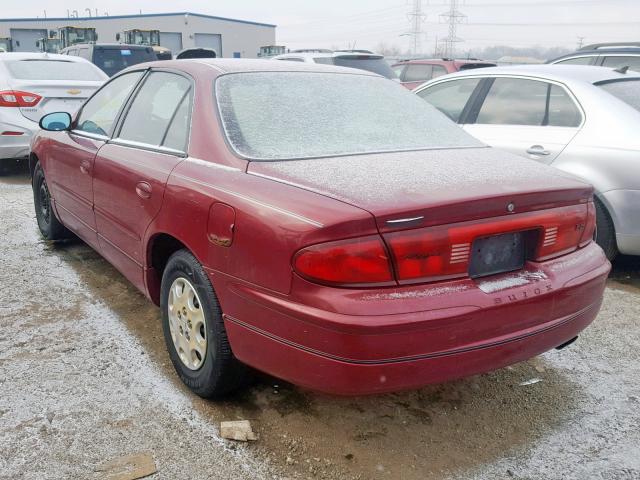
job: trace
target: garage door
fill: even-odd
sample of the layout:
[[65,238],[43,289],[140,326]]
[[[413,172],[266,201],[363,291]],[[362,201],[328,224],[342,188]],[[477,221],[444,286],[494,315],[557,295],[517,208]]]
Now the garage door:
[[222,40],[220,34],[197,33],[194,35],[195,45],[196,47],[200,47],[213,48],[216,52],[219,57],[223,56],[222,55]]
[[47,29],[10,29],[10,34],[12,41],[14,52],[36,52],[40,49],[36,46],[36,42],[42,38],[47,38]]
[[174,55],[181,51],[183,47],[182,44],[182,36],[181,32],[160,32],[160,45],[169,49],[170,49],[173,54]]

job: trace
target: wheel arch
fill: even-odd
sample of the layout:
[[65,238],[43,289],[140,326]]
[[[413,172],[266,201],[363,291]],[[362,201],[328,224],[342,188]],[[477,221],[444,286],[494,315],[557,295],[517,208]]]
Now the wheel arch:
[[36,153],[32,152],[29,155],[28,162],[28,166],[30,174],[30,176],[32,179],[35,171],[35,167],[39,161],[39,158]]
[[170,233],[162,232],[157,232],[152,234],[147,242],[146,251],[146,255],[145,282],[149,297],[156,305],[160,306],[160,290],[163,272],[169,259],[174,252],[185,249],[197,258],[195,252],[183,241]]

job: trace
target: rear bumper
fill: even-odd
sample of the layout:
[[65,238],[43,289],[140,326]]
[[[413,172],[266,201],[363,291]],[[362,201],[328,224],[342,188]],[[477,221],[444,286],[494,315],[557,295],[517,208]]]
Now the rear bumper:
[[631,255],[640,255],[640,190],[612,190],[603,194],[606,203],[613,219],[616,231],[616,239],[618,248],[621,253]]
[[[0,160],[24,158],[29,156],[30,150],[30,143],[34,133],[38,127],[36,123],[24,118],[19,112],[16,114],[12,114],[10,118],[4,118],[10,116],[4,115],[0,122]],[[22,135],[2,135],[3,132],[22,132]]]
[[[225,314],[225,324],[234,354],[243,362],[277,377],[314,390],[347,395],[371,394],[419,387],[492,370],[530,358],[569,341],[593,321],[600,307],[606,278],[611,267],[598,246],[593,245],[561,259],[538,265],[538,274],[514,286],[496,290],[490,279],[477,283],[469,279],[467,288],[441,286],[404,288],[398,293],[365,293],[368,303],[357,313],[343,301],[341,310],[353,310],[349,313],[336,313],[324,299],[325,309],[290,302],[282,297],[225,280],[212,274]],[[347,293],[348,301],[362,302],[361,293]],[[391,307],[405,312],[384,314]],[[221,283],[230,288],[220,290]]]

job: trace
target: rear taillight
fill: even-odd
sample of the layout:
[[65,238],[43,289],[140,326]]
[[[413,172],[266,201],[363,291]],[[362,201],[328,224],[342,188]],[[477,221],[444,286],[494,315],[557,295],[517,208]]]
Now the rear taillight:
[[23,91],[7,90],[9,91],[0,91],[0,107],[33,107],[37,105],[42,98],[40,95]]
[[467,222],[451,225],[396,232],[384,235],[392,254],[399,284],[424,281],[434,281],[466,276],[468,272],[474,239],[513,232],[531,232],[530,238],[537,238],[530,247],[529,260],[542,261],[575,251],[579,246],[586,245],[588,241],[583,242],[588,230],[591,238],[594,230],[589,226],[590,206],[582,204],[535,212],[526,213],[517,216]]
[[595,211],[593,203],[589,203],[509,216],[386,233],[382,234],[391,254],[391,263],[384,244],[378,236],[320,244],[302,249],[294,258],[294,268],[300,275],[315,282],[338,286],[378,286],[430,282],[468,276],[475,239],[516,232],[527,232],[525,243],[526,259],[534,261],[543,261],[569,253],[591,242],[595,227]]
[[299,251],[294,258],[294,267],[297,273],[306,278],[315,282],[338,286],[382,286],[395,284],[388,256],[380,236],[371,236],[310,246]]

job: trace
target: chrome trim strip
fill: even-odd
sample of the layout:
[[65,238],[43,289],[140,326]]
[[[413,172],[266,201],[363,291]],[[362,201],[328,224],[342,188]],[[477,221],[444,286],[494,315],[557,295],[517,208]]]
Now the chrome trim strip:
[[393,225],[412,222],[422,220],[424,219],[424,216],[419,216],[415,217],[409,218],[404,218],[391,220],[387,220],[386,223],[392,225]]

